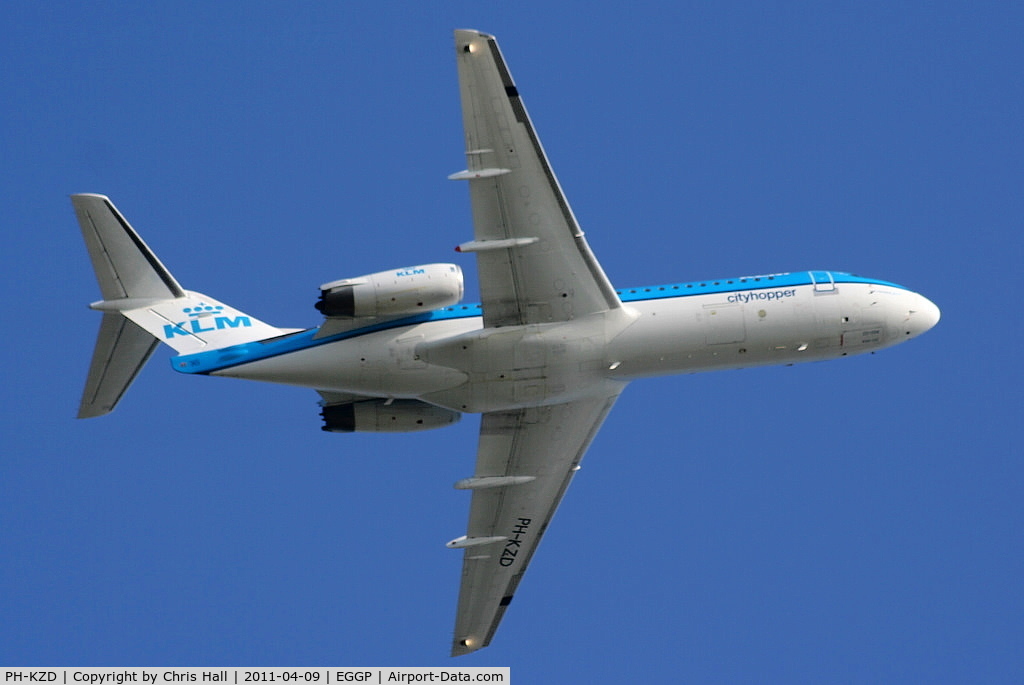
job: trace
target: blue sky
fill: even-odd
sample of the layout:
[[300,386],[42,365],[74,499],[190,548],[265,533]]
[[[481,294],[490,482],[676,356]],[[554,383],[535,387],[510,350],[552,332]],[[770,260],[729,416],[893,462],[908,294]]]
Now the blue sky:
[[[1024,564],[1019,361],[1024,155],[1021,132],[1024,12],[1010,3],[533,3],[13,3],[0,26],[0,179],[8,247],[0,253],[6,308],[0,501],[0,664],[12,665],[509,665],[517,682],[620,682],[1020,681],[1024,676]],[[112,416],[73,420],[100,318],[84,306],[99,295],[67,196],[74,191],[108,193],[184,286],[205,292],[278,326],[313,327],[318,284],[407,264],[457,260],[476,298],[474,260],[451,250],[472,235],[466,187],[444,177],[465,167],[451,31],[462,26],[496,34],[560,180],[602,266],[619,287],[810,268],[846,270],[902,283],[937,302],[944,319],[924,337],[876,355],[830,363],[669,378],[635,383],[625,392],[592,447],[491,648],[453,662],[447,657],[462,556],[442,544],[464,532],[469,497],[450,486],[472,472],[478,419],[470,415],[454,428],[411,435],[330,435],[322,432],[311,391],[173,374],[161,349]]]

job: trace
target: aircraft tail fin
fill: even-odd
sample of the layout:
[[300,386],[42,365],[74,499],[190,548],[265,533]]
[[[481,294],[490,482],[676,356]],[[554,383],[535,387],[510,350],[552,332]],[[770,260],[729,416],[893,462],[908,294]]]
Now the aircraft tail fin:
[[106,196],[82,193],[71,198],[104,299],[89,306],[104,313],[78,416],[83,419],[111,412],[151,355],[158,342],[164,342],[182,354],[213,350],[277,336],[287,332],[264,323],[210,297],[183,289]]

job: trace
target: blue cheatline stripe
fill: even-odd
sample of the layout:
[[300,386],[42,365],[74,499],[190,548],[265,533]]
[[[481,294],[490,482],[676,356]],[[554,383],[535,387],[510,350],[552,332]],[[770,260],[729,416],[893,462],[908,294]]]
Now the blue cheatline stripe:
[[[204,374],[376,332],[434,321],[450,320],[479,317],[483,313],[479,303],[457,305],[398,319],[386,321],[319,339],[314,339],[319,329],[311,329],[262,341],[246,343],[215,350],[174,357],[171,361],[173,368],[181,373]],[[689,282],[616,290],[621,302],[634,302],[711,294],[808,285],[813,284],[808,271],[714,280]],[[871,284],[906,289],[890,282],[862,277],[842,272],[831,272],[835,283],[854,283]]]
[[[622,302],[632,302],[708,294],[809,285],[813,284],[808,271],[726,279],[720,279],[697,282],[688,282],[626,289],[617,291]],[[815,271],[816,279],[830,272],[835,283],[857,283],[881,285],[905,289],[897,284],[881,280],[861,277],[850,273]]]
[[320,329],[310,329],[265,340],[241,344],[210,351],[178,356],[171,359],[172,367],[182,373],[205,374],[239,365],[311,348],[380,331],[434,321],[481,317],[481,304],[465,304],[431,311],[399,319],[395,319],[321,338],[314,339]]

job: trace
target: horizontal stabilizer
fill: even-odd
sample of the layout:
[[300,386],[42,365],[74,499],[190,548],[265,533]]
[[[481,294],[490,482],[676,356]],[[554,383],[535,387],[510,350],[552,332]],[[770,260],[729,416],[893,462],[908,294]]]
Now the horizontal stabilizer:
[[218,349],[276,337],[290,331],[276,328],[203,294],[184,290],[107,197],[95,194],[76,194],[71,198],[103,298],[89,307],[104,314],[78,416],[84,418],[99,416],[112,411],[160,342],[164,342],[182,355]]
[[139,299],[167,299],[183,297],[185,292],[173,277],[106,196],[91,194],[71,195],[72,201],[104,300]]
[[[107,414],[113,410],[138,373],[148,360],[158,343],[150,334],[129,320],[115,313],[104,313],[88,376],[78,412],[78,418],[90,418]],[[110,363],[116,359],[117,363]]]

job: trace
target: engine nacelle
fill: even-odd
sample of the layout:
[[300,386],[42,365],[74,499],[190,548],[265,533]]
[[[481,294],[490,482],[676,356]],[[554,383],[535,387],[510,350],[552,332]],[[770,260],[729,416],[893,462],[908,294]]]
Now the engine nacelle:
[[441,428],[458,422],[461,418],[461,413],[412,399],[397,399],[390,402],[384,399],[372,399],[355,402],[329,405],[323,407],[321,414],[324,421],[322,431],[347,433],[354,432],[410,432]]
[[381,272],[357,278],[334,281],[320,286],[321,292],[320,300],[314,306],[327,317],[382,317],[408,315],[456,304],[461,300],[464,290],[463,274],[459,266],[454,264],[429,264]]

